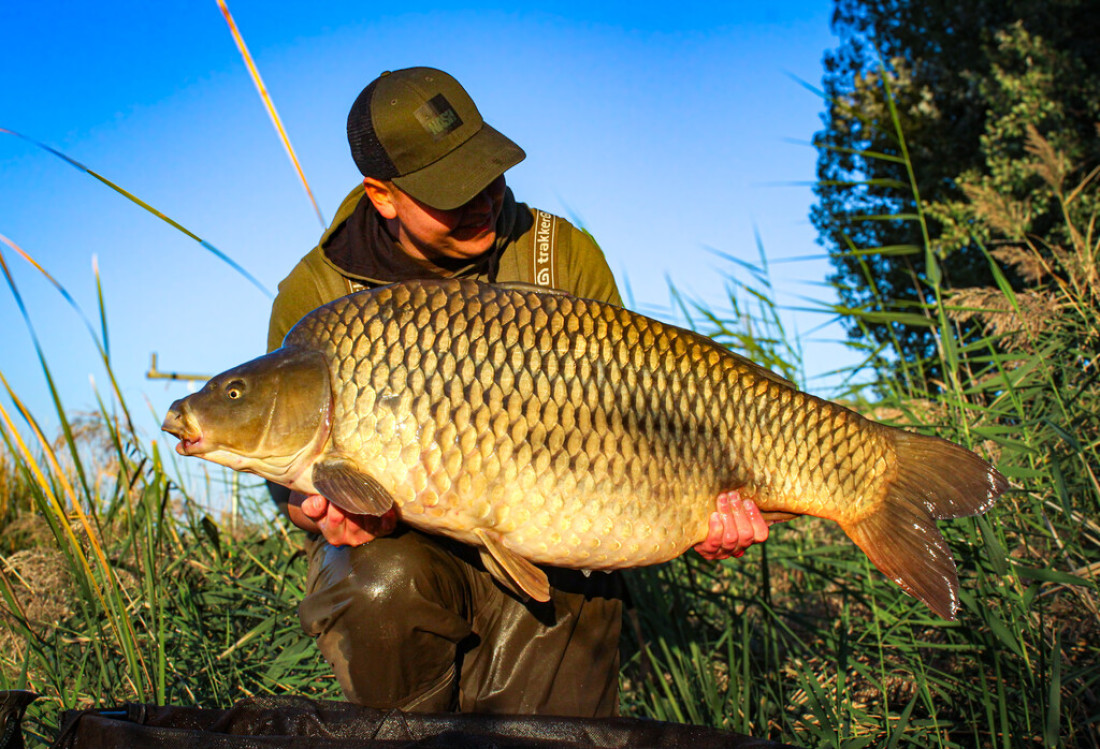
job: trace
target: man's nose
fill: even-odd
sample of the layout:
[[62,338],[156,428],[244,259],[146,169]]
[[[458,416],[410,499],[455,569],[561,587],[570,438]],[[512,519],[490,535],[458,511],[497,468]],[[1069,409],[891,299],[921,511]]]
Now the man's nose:
[[486,208],[483,203],[488,203],[488,208],[491,208],[498,194],[503,194],[503,178],[498,178],[488,185],[465,205],[464,208],[475,209],[479,209]]
[[492,186],[488,186],[471,199],[468,203],[463,206],[463,210],[468,211],[487,211],[491,209],[493,203],[491,189]]

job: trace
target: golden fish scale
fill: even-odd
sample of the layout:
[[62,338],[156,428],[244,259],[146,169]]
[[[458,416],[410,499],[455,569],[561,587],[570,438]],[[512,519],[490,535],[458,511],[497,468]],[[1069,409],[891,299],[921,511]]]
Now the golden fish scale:
[[391,492],[410,524],[472,541],[475,527],[499,532],[508,548],[533,561],[595,569],[649,564],[674,557],[704,537],[717,492],[740,487],[764,509],[858,520],[879,500],[897,464],[888,432],[842,408],[792,389],[700,336],[623,310],[563,295],[525,293],[454,281],[398,285],[342,299],[311,314],[292,332],[286,343],[320,349],[329,358],[334,385],[333,449],[347,454]]

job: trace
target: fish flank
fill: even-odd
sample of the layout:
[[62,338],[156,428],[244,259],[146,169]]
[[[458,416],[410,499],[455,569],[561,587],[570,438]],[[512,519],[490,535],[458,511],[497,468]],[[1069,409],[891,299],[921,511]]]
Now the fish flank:
[[[346,456],[394,500],[408,524],[480,545],[491,568],[512,589],[543,594],[527,565],[541,563],[586,569],[641,566],[670,559],[704,539],[717,493],[737,489],[772,516],[811,514],[838,522],[885,573],[945,617],[957,608],[955,567],[934,520],[984,511],[1007,485],[988,464],[962,448],[873,423],[840,406],[803,393],[782,378],[699,335],[605,304],[519,286],[503,288],[468,280],[406,282],[350,295],[311,312],[288,334],[283,348],[316,351],[327,361],[333,393],[329,451]],[[326,477],[347,496],[370,484],[332,469]],[[379,508],[387,495],[367,490]]]

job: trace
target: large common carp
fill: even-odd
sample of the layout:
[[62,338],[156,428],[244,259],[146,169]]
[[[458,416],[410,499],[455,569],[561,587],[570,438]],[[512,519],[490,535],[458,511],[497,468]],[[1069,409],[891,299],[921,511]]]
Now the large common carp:
[[451,280],[406,282],[349,295],[308,313],[287,335],[281,349],[213,377],[199,392],[173,403],[162,428],[181,439],[176,451],[253,473],[303,493],[319,493],[348,512],[380,515],[396,505],[405,523],[477,546],[488,570],[505,585],[544,602],[549,596],[546,576],[533,562],[593,570],[649,565],[672,559],[705,538],[718,493],[736,488],[768,514],[807,514],[837,521],[882,572],[947,619],[957,608],[955,564],[934,520],[983,513],[1007,486],[1006,480],[980,457],[952,443],[886,426],[811,395],[702,336],[616,307],[526,285]]

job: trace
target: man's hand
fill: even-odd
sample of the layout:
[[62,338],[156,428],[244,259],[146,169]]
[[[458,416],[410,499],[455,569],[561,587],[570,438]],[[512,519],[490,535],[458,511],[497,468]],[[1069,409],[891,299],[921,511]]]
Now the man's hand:
[[327,542],[335,546],[359,546],[392,532],[397,522],[396,510],[392,508],[382,516],[360,515],[346,513],[337,506],[320,495],[307,495],[292,491],[288,506],[288,513],[292,522],[300,528],[308,532],[321,534]]
[[737,491],[718,494],[715,512],[711,514],[707,539],[693,548],[707,560],[722,560],[731,556],[740,557],[751,544],[767,541],[769,534],[769,528],[772,522],[765,520],[756,504],[750,500],[743,500]]

